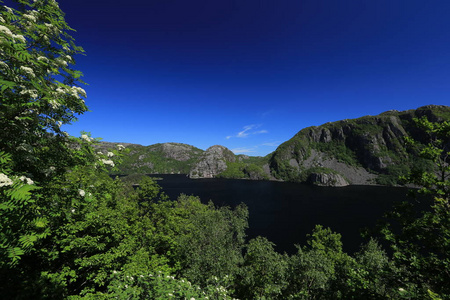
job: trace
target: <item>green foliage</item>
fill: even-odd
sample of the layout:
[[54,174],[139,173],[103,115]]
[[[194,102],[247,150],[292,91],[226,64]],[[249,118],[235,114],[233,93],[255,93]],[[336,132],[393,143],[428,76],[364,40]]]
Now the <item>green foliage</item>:
[[175,173],[188,174],[192,167],[199,158],[203,152],[203,150],[188,145],[172,143],[167,143],[168,147],[180,148],[176,150],[165,149],[164,144],[157,144],[145,147],[140,145],[130,145],[126,148],[130,150],[128,155],[124,157],[124,161],[119,168],[118,173],[123,174],[141,173],[142,174],[168,174]]
[[[390,245],[393,252],[394,261],[399,269],[396,279],[401,288],[409,297],[424,298],[436,294],[445,298],[450,297],[450,291],[445,283],[450,281],[449,271],[450,235],[449,175],[450,167],[448,143],[450,136],[450,125],[447,121],[439,123],[429,121],[425,118],[415,119],[416,124],[426,132],[428,137],[428,144],[424,146],[419,144],[421,156],[434,162],[436,169],[431,171],[427,169],[415,169],[404,179],[414,184],[421,186],[420,192],[432,196],[435,200],[421,204],[426,204],[428,208],[421,212],[411,203],[405,203],[390,214],[390,218],[397,221],[394,227],[387,222],[381,231],[383,237]],[[413,146],[419,145],[413,140],[408,138],[409,143]],[[421,202],[430,200],[422,198]]]
[[227,162],[227,169],[215,177],[219,178],[240,179],[269,180],[269,176],[264,172],[263,168],[257,165],[252,163],[236,162]]
[[244,263],[241,269],[241,274],[238,278],[239,281],[238,296],[245,299],[269,299],[280,298],[284,289],[287,285],[287,270],[288,264],[287,259],[287,255],[281,255],[274,250],[274,244],[262,237],[258,237],[250,240],[247,246],[247,251],[244,258]]
[[216,276],[224,279],[226,275],[234,277],[237,273],[239,264],[242,263],[242,251],[245,240],[245,230],[248,226],[247,220],[248,216],[248,212],[245,205],[239,205],[233,211],[226,207],[215,208],[211,201],[207,206],[201,205],[199,199],[194,197],[189,197],[182,195],[178,200],[177,207],[191,213],[186,220],[187,224],[184,227],[184,232],[176,239],[179,246],[177,252],[177,256],[182,268],[181,274],[190,280],[204,286],[207,279]]
[[348,147],[347,147],[343,141],[338,141],[332,140],[334,141],[323,143],[325,142],[319,143],[311,143],[311,147],[322,152],[326,153],[330,157],[335,158],[339,161],[347,164],[353,166],[360,166],[360,163],[359,163],[355,153]]

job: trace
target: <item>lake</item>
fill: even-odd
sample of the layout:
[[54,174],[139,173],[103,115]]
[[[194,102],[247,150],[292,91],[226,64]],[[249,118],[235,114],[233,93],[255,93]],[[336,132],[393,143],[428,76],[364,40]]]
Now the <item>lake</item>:
[[163,179],[157,181],[171,199],[176,199],[180,193],[199,196],[204,204],[211,200],[217,205],[234,207],[240,203],[245,203],[249,210],[249,228],[247,232],[248,237],[264,236],[277,245],[276,250],[282,252],[294,253],[296,249],[294,244],[304,245],[307,236],[317,224],[321,224],[341,234],[345,252],[356,252],[363,240],[360,236],[360,229],[364,227],[373,227],[383,214],[391,209],[393,204],[398,201],[408,200],[406,188],[377,186],[352,186],[336,188],[328,187],[321,187],[298,183],[223,179],[190,179],[183,175],[154,175]]

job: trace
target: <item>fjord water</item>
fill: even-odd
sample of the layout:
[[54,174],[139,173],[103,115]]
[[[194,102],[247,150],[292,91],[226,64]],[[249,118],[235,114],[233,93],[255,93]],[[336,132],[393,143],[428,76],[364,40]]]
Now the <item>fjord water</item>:
[[391,209],[393,204],[398,201],[408,200],[407,189],[403,188],[376,186],[351,186],[338,188],[313,186],[299,183],[221,179],[190,179],[183,175],[156,175],[162,179],[157,182],[171,199],[175,199],[180,193],[199,196],[204,204],[211,200],[218,206],[228,206],[233,208],[240,203],[245,203],[249,210],[249,228],[247,232],[249,238],[264,236],[276,244],[276,251],[294,253],[296,249],[294,244],[304,245],[307,236],[317,224],[321,224],[341,234],[345,251],[352,252],[357,251],[363,240],[360,235],[360,229],[364,227],[374,227],[383,214]]

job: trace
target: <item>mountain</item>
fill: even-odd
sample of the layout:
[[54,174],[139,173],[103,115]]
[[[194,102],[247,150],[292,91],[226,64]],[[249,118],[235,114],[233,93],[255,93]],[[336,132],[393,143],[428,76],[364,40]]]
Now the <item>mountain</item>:
[[123,162],[118,166],[118,174],[132,174],[136,173],[147,174],[151,173],[156,174],[188,174],[193,166],[198,160],[204,151],[193,146],[179,143],[161,143],[148,146],[144,146],[136,144],[119,143],[101,142],[98,147],[103,151],[116,147],[117,144],[121,144],[126,147],[128,152],[123,158]]
[[[405,144],[405,137],[410,137],[422,143],[426,143],[426,135],[415,126],[413,119],[425,116],[432,122],[450,121],[450,106],[429,105],[414,110],[400,111],[391,110],[376,116],[368,116],[328,123],[303,129],[290,139],[282,144],[272,153],[264,157],[251,157],[244,155],[236,155],[224,146],[216,145],[209,148],[205,151],[190,145],[175,143],[166,143],[147,146],[122,143],[129,151],[119,168],[118,174],[185,174],[193,178],[211,178],[216,177],[246,179],[265,179],[304,182],[327,186],[343,186],[351,184],[384,184],[391,185],[400,184],[398,178],[415,168],[431,167],[431,163],[417,157],[417,147],[413,149]],[[103,142],[98,146],[104,151],[118,144]]]
[[[268,158],[256,157],[251,157],[244,155],[236,155],[230,150],[223,146],[217,145],[210,147],[205,151],[190,145],[178,143],[163,143],[146,146],[136,144],[122,143],[101,142],[96,146],[98,150],[105,152],[111,149],[116,149],[118,144],[125,146],[127,150],[127,154],[123,158],[123,162],[119,164],[117,174],[123,175],[140,174],[186,174],[192,178],[210,178],[217,177],[247,179],[269,179],[269,173]],[[262,170],[265,164],[266,171]]]
[[430,105],[407,111],[388,111],[376,116],[367,116],[356,119],[339,121],[303,129],[292,138],[279,146],[270,158],[270,167],[272,175],[278,179],[290,181],[307,181],[323,185],[372,184],[397,184],[399,175],[407,174],[411,169],[430,165],[430,163],[417,157],[417,150],[407,147],[405,143],[405,137],[411,137],[420,142],[426,142],[426,135],[414,125],[413,119],[425,116],[432,122],[450,121],[450,107]]

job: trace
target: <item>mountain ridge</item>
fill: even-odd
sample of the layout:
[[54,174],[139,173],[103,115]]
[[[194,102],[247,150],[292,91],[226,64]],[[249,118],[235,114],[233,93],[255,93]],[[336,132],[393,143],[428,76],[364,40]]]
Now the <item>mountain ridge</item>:
[[[283,143],[273,152],[263,157],[236,155],[224,146],[216,145],[204,150],[183,143],[160,143],[148,146],[126,143],[121,143],[130,150],[119,167],[119,173],[124,174],[142,173],[165,174],[185,174],[192,178],[209,178],[220,177],[225,178],[278,180],[304,182],[327,186],[345,186],[351,184],[365,185],[382,184],[394,185],[399,184],[398,177],[417,167],[427,167],[427,162],[416,158],[418,154],[404,144],[404,137],[411,137],[420,142],[425,142],[423,133],[414,126],[413,118],[427,117],[432,122],[450,121],[450,107],[441,105],[429,105],[404,111],[390,110],[374,116],[365,116],[354,119],[347,119],[304,128],[288,140]],[[101,142],[99,147],[105,149],[119,143]]]

